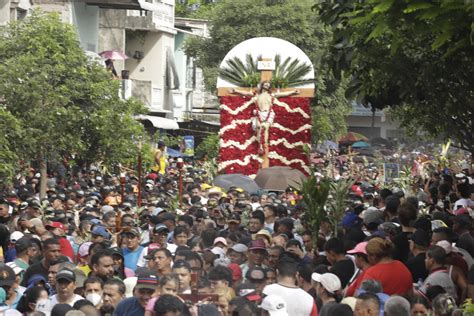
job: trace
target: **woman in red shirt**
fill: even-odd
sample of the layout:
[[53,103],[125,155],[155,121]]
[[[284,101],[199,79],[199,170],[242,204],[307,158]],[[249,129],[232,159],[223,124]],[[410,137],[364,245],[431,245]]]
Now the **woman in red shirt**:
[[393,260],[390,255],[392,253],[393,243],[389,240],[377,237],[370,240],[367,244],[366,249],[369,262],[372,266],[366,270],[362,278],[361,282],[370,279],[376,280],[380,282],[383,288],[383,292],[389,295],[401,295],[410,294],[413,289],[413,283],[412,276],[410,272],[403,263],[397,260]]

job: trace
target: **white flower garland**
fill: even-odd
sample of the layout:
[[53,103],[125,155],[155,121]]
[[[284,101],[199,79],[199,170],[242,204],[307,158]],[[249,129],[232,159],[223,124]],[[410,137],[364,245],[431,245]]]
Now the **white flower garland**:
[[306,172],[310,173],[310,169],[309,168],[303,160],[299,159],[294,159],[290,160],[286,159],[286,157],[280,155],[276,152],[275,151],[271,151],[268,155],[268,158],[276,159],[284,163],[284,164],[289,166],[290,165],[293,163],[299,163]]
[[250,154],[246,156],[245,155],[244,159],[238,159],[230,160],[222,162],[219,163],[218,168],[219,171],[225,168],[230,165],[234,164],[235,163],[240,165],[241,166],[245,166],[249,164],[251,159],[257,160],[257,161],[261,162],[262,160],[258,155],[252,154]]
[[241,112],[247,108],[253,103],[254,103],[254,99],[252,97],[252,99],[248,101],[239,107],[234,110],[233,110],[229,107],[227,105],[223,104],[220,105],[220,109],[228,112],[231,114],[235,115]]
[[277,140],[272,140],[270,141],[270,145],[275,146],[279,146],[282,142],[284,146],[289,149],[293,149],[297,147],[301,147],[308,143],[300,141],[294,143],[290,143],[285,139],[279,139]]
[[220,147],[223,148],[229,147],[233,146],[238,148],[242,150],[244,150],[251,144],[258,139],[254,136],[253,136],[250,138],[242,144],[236,141],[231,140],[225,141],[221,138],[220,141]]
[[243,119],[241,120],[233,120],[231,124],[228,125],[221,128],[219,132],[220,135],[222,135],[228,130],[234,129],[238,126],[236,125],[244,124],[248,124],[252,122],[252,120],[250,119]]
[[276,98],[274,100],[274,105],[276,105],[285,108],[287,112],[294,113],[300,113],[304,118],[308,119],[311,117],[305,111],[298,107],[298,108],[293,109],[288,106],[289,105],[285,103],[280,101]]
[[293,135],[308,129],[310,129],[313,127],[309,124],[306,124],[300,127],[296,130],[293,130],[285,127],[278,123],[275,123],[271,126],[278,129],[284,131],[291,133]]

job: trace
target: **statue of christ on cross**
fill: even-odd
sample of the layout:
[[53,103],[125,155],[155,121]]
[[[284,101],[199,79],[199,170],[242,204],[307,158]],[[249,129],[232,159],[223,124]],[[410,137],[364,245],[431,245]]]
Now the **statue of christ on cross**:
[[270,81],[264,81],[259,84],[256,92],[236,89],[232,88],[228,90],[230,94],[237,94],[245,96],[253,96],[252,100],[256,103],[257,107],[256,113],[254,113],[255,117],[253,125],[254,130],[256,130],[257,140],[259,144],[259,154],[266,157],[268,153],[269,141],[269,131],[270,127],[273,123],[275,117],[275,113],[272,108],[275,98],[289,96],[299,94],[299,90],[293,90],[282,92],[278,92],[272,93]]

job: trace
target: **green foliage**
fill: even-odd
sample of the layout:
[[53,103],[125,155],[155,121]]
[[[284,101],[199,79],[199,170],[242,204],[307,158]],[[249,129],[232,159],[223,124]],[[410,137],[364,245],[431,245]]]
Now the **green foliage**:
[[[346,113],[350,111],[350,107],[344,95],[347,80],[341,80],[332,75],[330,66],[328,62],[331,56],[329,50],[331,35],[331,30],[323,25],[311,9],[313,0],[242,0],[236,1],[222,0],[213,5],[206,16],[199,16],[210,20],[210,38],[190,37],[185,44],[185,50],[187,55],[196,57],[198,66],[203,70],[206,89],[210,91],[215,91],[219,65],[229,50],[242,41],[255,37],[263,37],[267,36],[280,38],[289,41],[303,50],[310,58],[315,69],[315,80],[317,95],[313,104],[327,110],[322,112],[326,117],[316,119],[323,120],[329,125],[332,117],[326,114],[332,111],[339,113]],[[344,120],[337,120],[337,124],[319,134],[330,139],[344,133],[346,125]],[[315,129],[319,128],[315,121]]]
[[474,84],[474,53],[472,19],[474,5],[473,1],[399,1],[383,0],[365,1],[352,0],[348,1],[318,1],[315,7],[322,21],[333,30],[333,35],[330,64],[336,78],[346,77],[349,81],[346,97],[357,100],[377,108],[389,107],[399,107],[397,113],[403,127],[419,132],[426,131],[433,137],[453,138],[457,147],[474,152],[473,124]]
[[16,141],[17,140],[22,138],[22,132],[18,120],[10,113],[6,110],[0,107],[0,181],[0,188],[4,185],[11,184],[15,171],[15,167],[18,162],[18,156],[15,151]]
[[328,199],[328,218],[334,228],[334,231],[337,237],[338,229],[338,225],[341,221],[344,215],[348,202],[348,195],[350,191],[351,186],[353,182],[351,179],[341,179],[338,181],[332,181],[330,185],[330,195]]
[[105,68],[96,63],[89,63],[77,40],[77,35],[72,26],[61,22],[58,14],[47,14],[36,10],[27,19],[12,23],[0,30],[0,89],[5,109],[14,119],[14,124],[22,132],[7,139],[8,145],[18,159],[26,161],[39,160],[56,160],[67,154],[86,162],[97,161],[104,165],[111,166],[135,156],[137,144],[135,138],[143,133],[143,128],[132,116],[144,112],[144,105],[134,100],[124,101],[119,98],[119,82],[111,79]]
[[197,146],[196,151],[196,155],[199,157],[203,157],[207,156],[209,159],[213,159],[217,158],[219,150],[219,135],[217,134],[210,134],[210,135],[203,139],[203,141]]
[[[326,217],[326,213],[325,209],[331,188],[331,180],[327,178],[322,179],[318,182],[317,178],[314,174],[313,172],[304,180],[301,187],[301,191],[303,198],[303,200],[306,206],[307,222],[313,232],[319,232],[320,223]],[[318,235],[317,233],[313,237],[314,244],[316,244]]]
[[[254,60],[251,54],[246,54],[245,62],[236,56],[227,61],[227,67],[219,68],[219,74],[221,77],[229,82],[241,87],[253,87],[257,86],[261,79],[260,76],[260,72],[258,69],[258,61],[262,58],[259,56]],[[295,58],[287,57],[283,62],[281,59],[281,55],[277,54],[275,57],[275,69],[271,81],[272,87],[281,88],[294,87],[303,84],[313,82],[313,80],[308,80],[303,78],[311,72],[311,65],[301,62]]]

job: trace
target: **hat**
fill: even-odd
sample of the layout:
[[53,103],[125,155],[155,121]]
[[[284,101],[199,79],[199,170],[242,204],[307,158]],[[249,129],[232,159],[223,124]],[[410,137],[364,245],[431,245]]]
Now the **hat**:
[[213,186],[215,187],[211,187],[208,191],[208,196],[213,195],[218,195],[219,197],[223,195],[222,189],[219,187]]
[[237,288],[236,293],[237,291],[238,296],[243,297],[250,301],[254,301],[255,302],[260,301],[261,297],[261,296],[256,293],[256,288],[254,284],[247,282],[240,284]]
[[14,262],[13,261],[11,262],[6,263],[6,265],[13,269],[13,270],[16,276],[17,275],[21,273],[21,272],[25,270],[26,269],[24,269],[20,267]]
[[84,242],[84,243],[80,245],[78,249],[78,253],[79,257],[83,258],[89,255],[89,249],[92,244],[92,242]]
[[114,211],[114,208],[112,206],[108,205],[103,205],[105,206],[102,206],[101,210],[103,214],[113,211]]
[[133,227],[131,228],[126,232],[133,235],[137,237],[141,237],[141,235],[138,229],[137,228],[133,228]]
[[158,284],[158,277],[149,269],[143,269],[137,273],[137,281],[135,287],[136,289],[140,289],[143,288],[155,290],[157,288]]
[[218,237],[214,239],[213,245],[216,245],[217,243],[221,243],[225,245],[225,246],[229,245],[227,244],[227,240],[223,237]]
[[241,279],[243,275],[242,270],[238,264],[234,263],[230,263],[228,266],[228,267],[232,272],[232,278],[233,282],[235,282]]
[[413,244],[424,247],[428,247],[430,243],[430,237],[428,233],[424,230],[422,229],[418,229],[411,235],[410,239],[415,243]]
[[264,281],[266,278],[266,274],[264,269],[260,267],[256,266],[255,267],[249,268],[245,276],[246,279],[252,281]]
[[256,236],[260,235],[266,237],[270,244],[272,241],[272,237],[270,233],[267,229],[263,229],[259,230],[256,234]]
[[262,240],[256,239],[258,240],[252,240],[249,245],[249,250],[265,250],[266,252],[266,245]]
[[271,316],[288,316],[287,307],[286,301],[280,296],[271,294],[265,297],[259,307],[264,310],[268,312]]
[[219,247],[214,247],[211,249],[210,250],[213,254],[218,256],[222,258],[223,257],[225,257],[225,254],[223,249]]
[[367,255],[366,246],[368,242],[360,242],[351,250],[347,251],[347,253],[352,254],[363,254]]
[[445,240],[441,240],[436,243],[436,246],[439,246],[445,250],[446,254],[448,254],[454,251],[455,252],[457,252],[458,248],[453,246],[449,241]]
[[356,214],[352,212],[350,212],[345,214],[341,222],[341,226],[345,228],[351,228],[357,226],[360,222],[361,221],[360,217]]
[[320,274],[316,273],[312,273],[312,279],[313,281],[321,283],[322,286],[329,292],[334,294],[337,291],[341,289],[341,284],[340,280],[335,274],[329,273]]
[[190,177],[186,177],[184,180],[185,183],[194,183],[194,179]]
[[110,239],[111,235],[106,229],[104,226],[95,226],[91,232],[91,234],[101,236],[105,238],[106,239]]
[[62,279],[63,279],[67,280],[71,282],[75,282],[76,281],[76,277],[74,272],[72,270],[65,268],[61,270],[56,274],[56,280],[58,281]]
[[375,223],[379,224],[383,222],[383,214],[381,211],[373,209],[369,209],[363,212],[363,220],[364,224],[368,225],[369,224]]
[[14,231],[10,236],[10,241],[13,243],[15,243],[25,235],[23,233],[18,231]]
[[111,256],[116,255],[118,255],[122,257],[123,258],[124,256],[122,248],[118,247],[111,247],[113,248],[109,248],[108,251],[109,252]]
[[49,227],[62,229],[62,230],[66,231],[66,229],[64,225],[62,223],[58,222],[51,222],[51,223],[46,225],[46,228]]
[[167,226],[163,224],[159,224],[155,226],[153,230],[153,233],[161,233],[159,232],[167,231],[168,234],[169,232],[169,230]]
[[1,263],[0,264],[0,287],[3,286],[12,286],[16,279],[16,275],[13,269],[9,266],[5,264]]
[[235,222],[240,223],[241,219],[240,215],[236,212],[234,212],[229,215],[228,222]]
[[162,221],[171,220],[175,221],[176,220],[175,215],[172,214],[168,212],[164,212],[163,216],[162,214],[161,217]]
[[239,243],[238,244],[234,244],[230,249],[231,249],[236,252],[241,253],[246,253],[248,251],[248,247],[243,244]]

